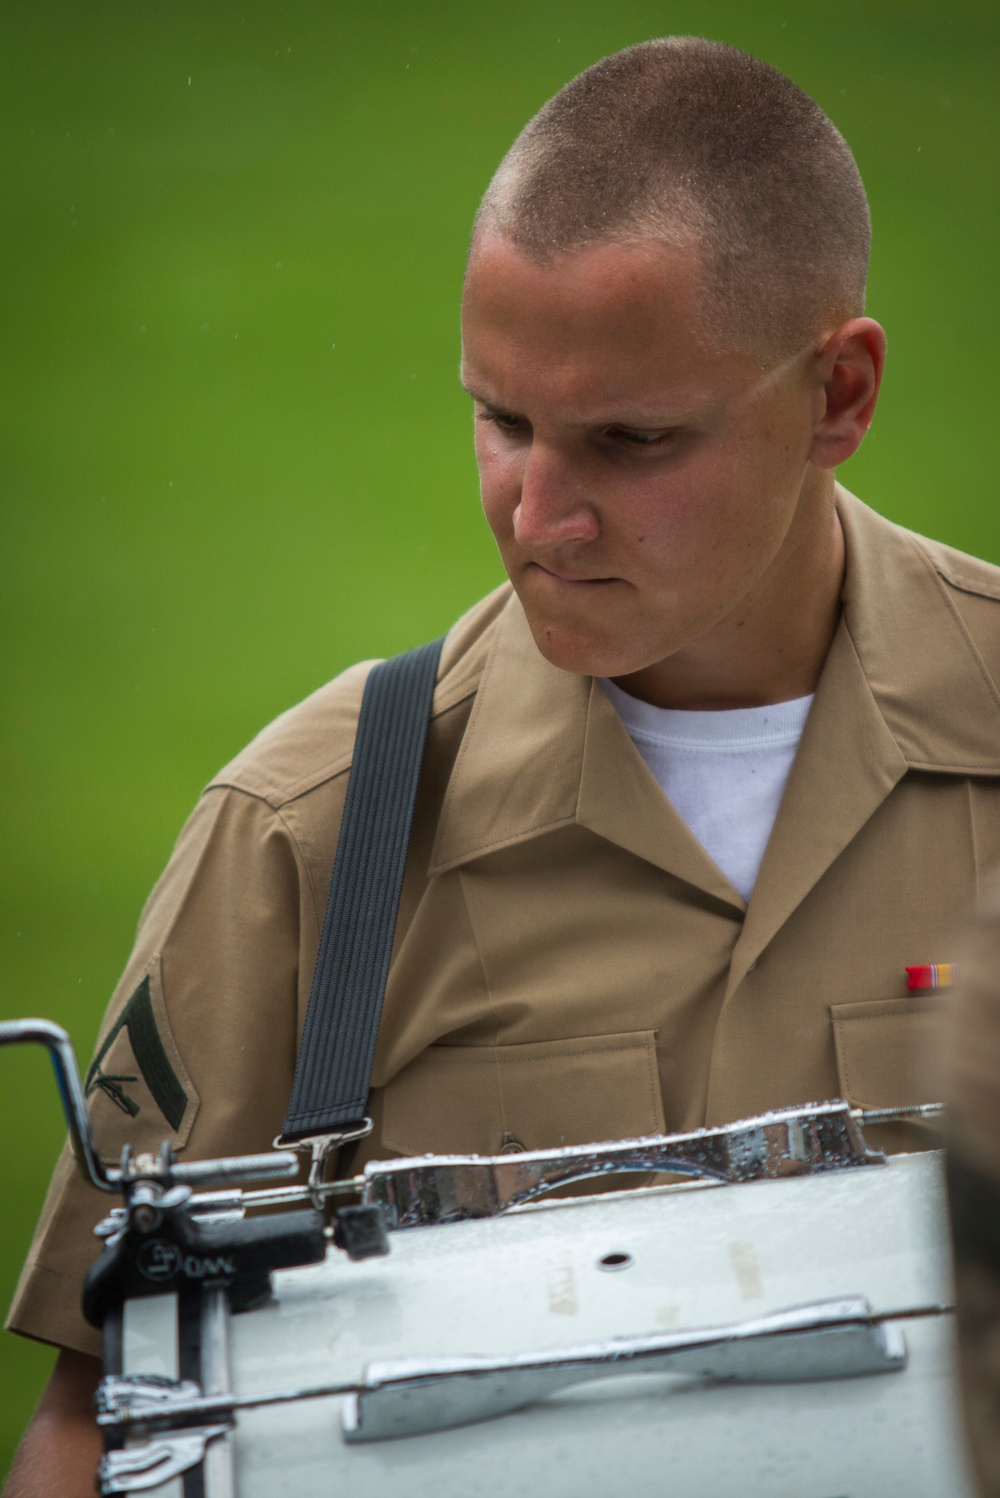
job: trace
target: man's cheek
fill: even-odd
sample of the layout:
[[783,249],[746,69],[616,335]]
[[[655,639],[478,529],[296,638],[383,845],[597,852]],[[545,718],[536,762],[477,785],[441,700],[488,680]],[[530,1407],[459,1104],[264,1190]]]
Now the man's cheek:
[[510,521],[508,516],[506,528],[503,523],[504,511],[499,501],[495,488],[485,482],[481,475],[480,489],[482,509],[487,522],[498,541],[501,533],[505,529],[510,531]]
[[486,467],[480,466],[480,491],[482,508],[486,519],[499,545],[513,540],[514,516],[520,496],[516,475],[502,470],[496,464]]

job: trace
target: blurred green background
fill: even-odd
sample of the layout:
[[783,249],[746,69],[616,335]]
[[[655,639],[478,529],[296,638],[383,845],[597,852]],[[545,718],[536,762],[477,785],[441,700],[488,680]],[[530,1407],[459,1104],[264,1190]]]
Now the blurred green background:
[[[8,0],[0,12],[2,159],[2,538],[4,830],[0,911],[0,1003],[4,1017],[41,1013],[69,1027],[83,1058],[124,958],[141,904],[203,782],[267,720],[356,658],[398,651],[438,633],[502,575],[478,508],[467,402],[457,386],[458,298],[469,222],[491,171],[521,124],[561,83],[605,52],[665,32],[697,32],[742,45],[787,71],[828,110],[854,145],[874,205],[875,254],[869,307],[889,328],[890,366],[877,426],[844,478],[887,515],[997,561],[1000,533],[987,462],[999,296],[991,262],[997,234],[999,8],[982,0],[747,4],[745,0],[509,0],[501,7],[399,0]],[[63,1130],[47,1062],[39,1054],[0,1054],[3,1149],[0,1296],[8,1300]],[[0,1467],[3,1471],[51,1363],[50,1350],[0,1338]]]

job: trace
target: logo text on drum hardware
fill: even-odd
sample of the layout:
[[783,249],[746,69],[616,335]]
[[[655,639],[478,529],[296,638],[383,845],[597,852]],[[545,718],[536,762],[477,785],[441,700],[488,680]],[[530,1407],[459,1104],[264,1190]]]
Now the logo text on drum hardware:
[[188,1278],[202,1280],[234,1275],[236,1271],[235,1258],[231,1255],[201,1256],[183,1253],[178,1246],[164,1239],[151,1239],[142,1245],[137,1255],[137,1262],[140,1273],[153,1282],[165,1282],[182,1274]]

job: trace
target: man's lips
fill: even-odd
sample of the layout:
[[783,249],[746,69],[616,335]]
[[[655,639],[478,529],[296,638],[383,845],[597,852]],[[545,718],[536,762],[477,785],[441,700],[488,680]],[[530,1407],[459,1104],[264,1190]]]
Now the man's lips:
[[600,586],[609,584],[620,580],[612,576],[595,574],[582,574],[560,569],[549,564],[532,561],[526,564],[525,570],[530,573],[535,573],[556,584],[569,587]]

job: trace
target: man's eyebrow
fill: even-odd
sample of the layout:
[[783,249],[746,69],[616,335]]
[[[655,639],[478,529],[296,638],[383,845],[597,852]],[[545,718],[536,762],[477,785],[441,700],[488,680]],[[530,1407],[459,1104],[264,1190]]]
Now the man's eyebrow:
[[464,380],[460,374],[460,383],[467,394],[474,400],[485,405],[494,405],[497,403],[475,388]]
[[[632,410],[580,421],[574,424],[583,427],[609,425],[634,426],[638,429],[645,428],[652,430],[669,428],[683,425],[690,417],[690,413]],[[461,386],[471,398],[480,404],[495,409],[506,409],[502,403],[485,394],[460,378]]]

